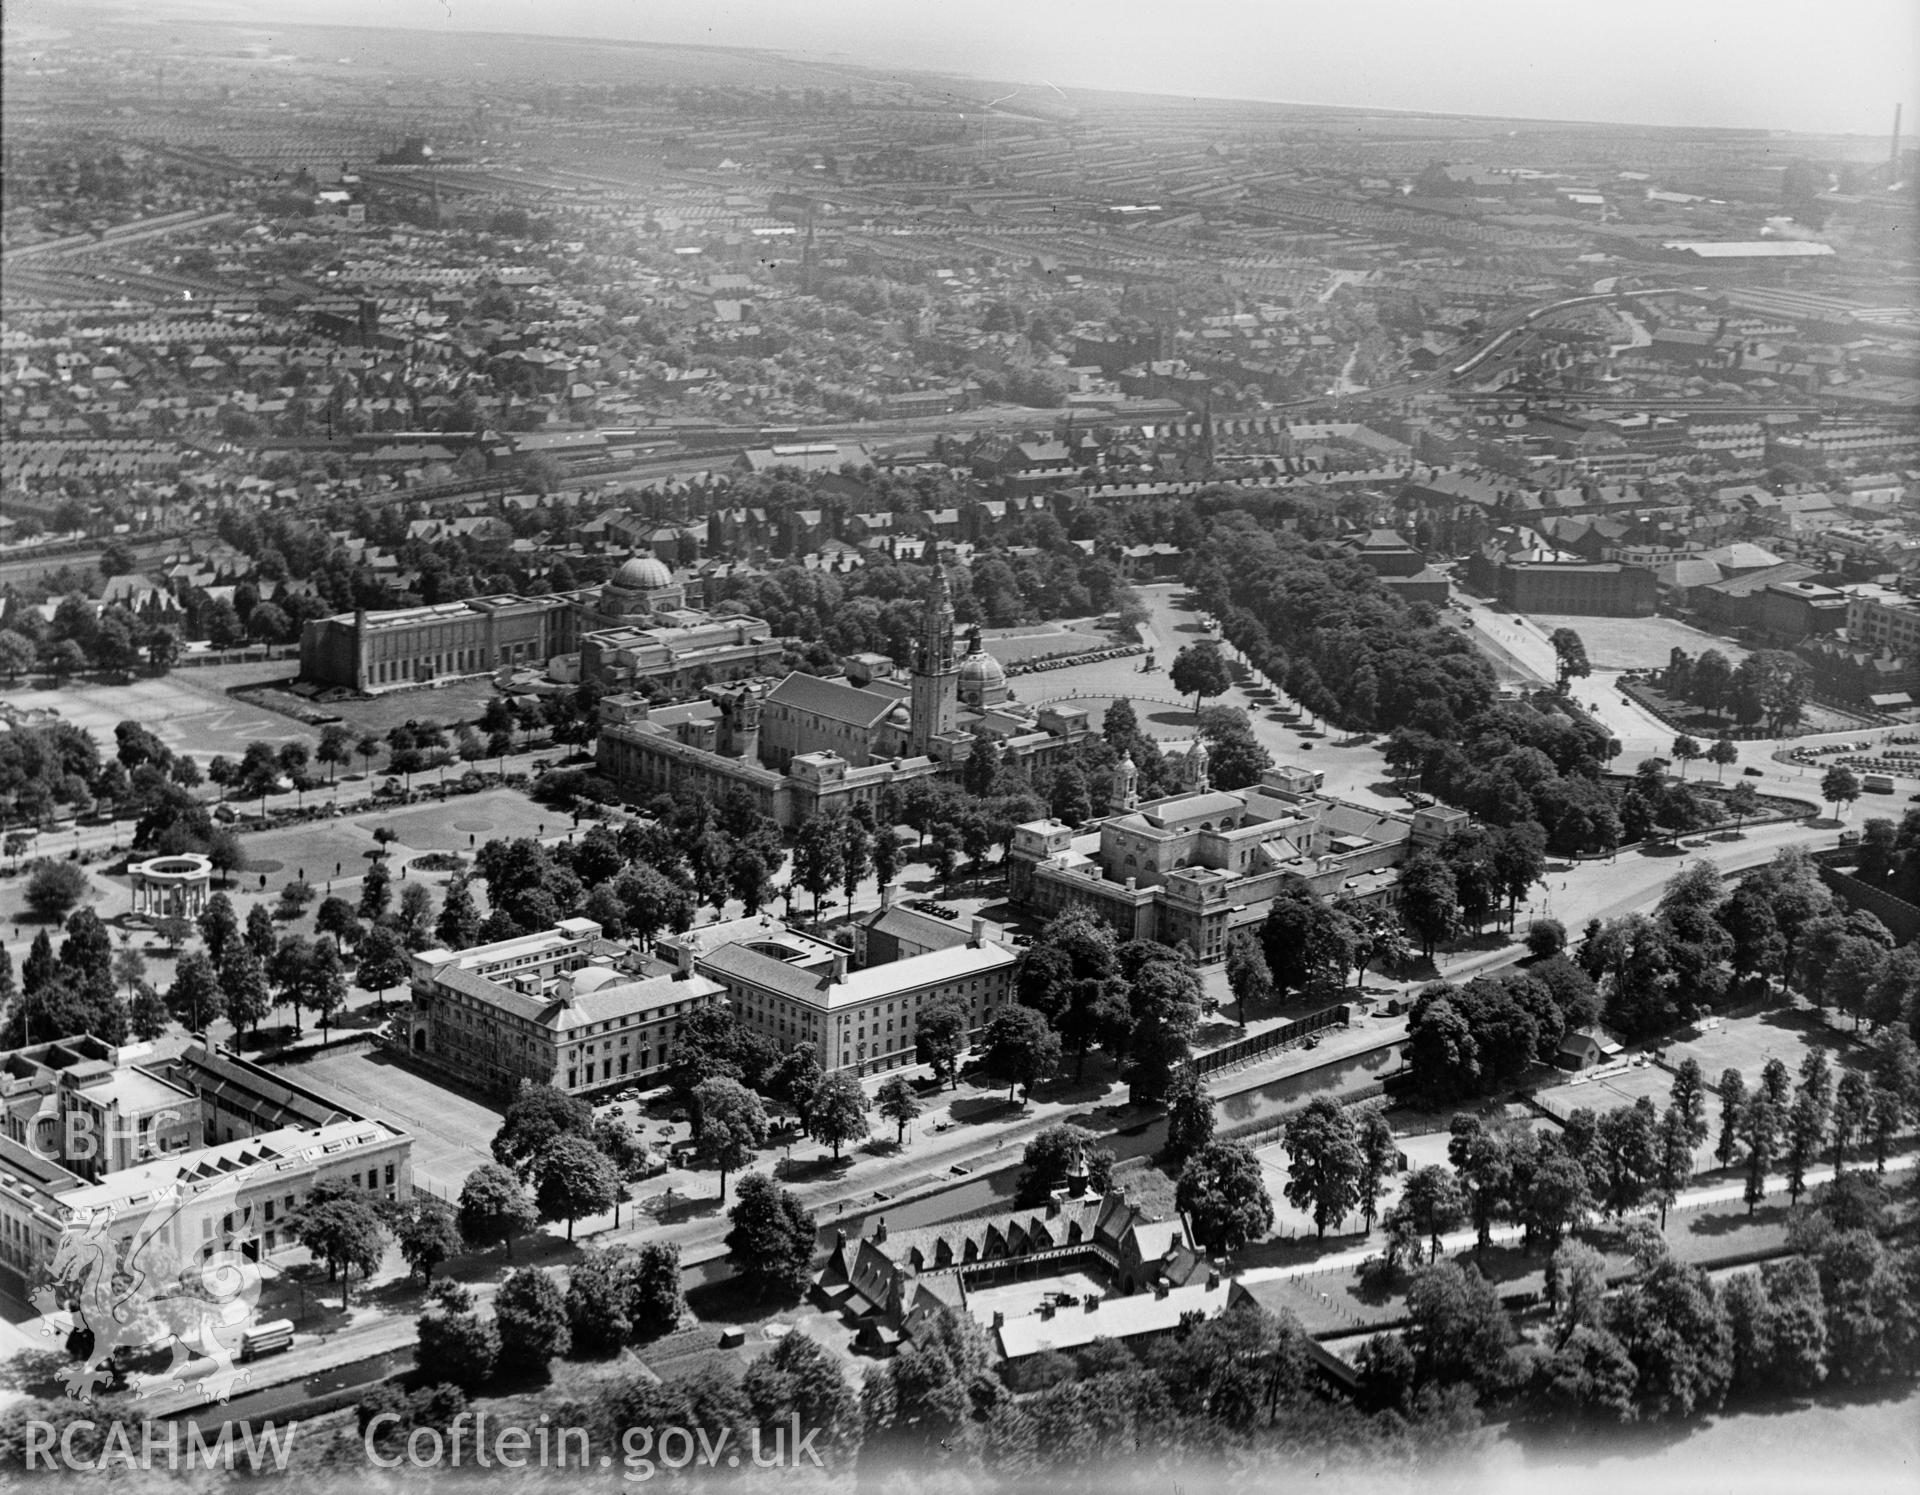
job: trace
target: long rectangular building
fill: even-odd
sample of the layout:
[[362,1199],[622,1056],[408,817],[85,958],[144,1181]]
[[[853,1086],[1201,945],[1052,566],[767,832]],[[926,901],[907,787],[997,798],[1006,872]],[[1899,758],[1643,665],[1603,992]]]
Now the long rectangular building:
[[914,1063],[919,1020],[934,999],[953,996],[967,1005],[970,1032],[976,1033],[1013,998],[1013,977],[1018,955],[984,936],[984,921],[976,921],[970,936],[958,944],[859,969],[850,970],[847,953],[768,921],[762,929],[737,938],[695,944],[694,967],[724,989],[738,1023],[787,1049],[802,1041],[814,1044],[822,1069],[872,1074]]
[[408,1039],[414,1055],[506,1096],[524,1084],[551,1085],[577,1095],[643,1082],[655,1083],[686,1018],[697,1008],[720,1001],[721,987],[684,964],[677,972],[640,976],[618,969],[614,959],[626,952],[602,939],[601,925],[589,919],[568,919],[550,931],[460,951],[432,949],[413,956],[413,1003]]

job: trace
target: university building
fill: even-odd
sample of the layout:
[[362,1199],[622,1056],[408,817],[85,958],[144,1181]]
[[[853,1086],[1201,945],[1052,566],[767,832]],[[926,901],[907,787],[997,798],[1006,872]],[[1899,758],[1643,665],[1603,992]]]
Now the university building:
[[1087,908],[1125,940],[1152,939],[1171,946],[1186,945],[1203,965],[1222,961],[1233,930],[1263,924],[1278,890],[1297,877],[1323,896],[1383,902],[1393,897],[1398,867],[1414,845],[1437,844],[1464,814],[1438,805],[1405,817],[1316,795],[1319,777],[1306,769],[1269,768],[1259,784],[1231,792],[1210,789],[1204,744],[1197,741],[1178,763],[1183,787],[1174,795],[1139,803],[1136,770],[1129,757],[1117,767],[1108,817],[1076,830],[1050,818],[1018,826],[1007,863],[1012,901],[1047,918],[1073,908]]
[[574,917],[550,930],[458,951],[434,949],[414,954],[409,1044],[416,1057],[508,1097],[525,1084],[550,1085],[574,1095],[644,1082],[654,1083],[686,1018],[698,1008],[719,1001],[720,986],[686,966],[664,974],[634,974],[615,965],[627,948],[603,939],[598,922]]
[[1031,768],[1058,760],[1096,732],[1084,708],[1062,705],[1028,708],[1012,700],[1003,667],[987,652],[976,628],[959,648],[948,576],[937,560],[907,676],[863,670],[863,682],[793,673],[776,683],[757,680],[707,686],[698,699],[660,708],[632,694],[603,698],[598,757],[601,773],[635,798],[685,791],[717,797],[739,789],[782,826],[878,799],[887,788],[952,772],[966,759],[977,737],[991,738],[1005,762]]
[[803,1041],[814,1045],[822,1068],[870,1075],[915,1063],[917,1024],[930,1001],[955,996],[967,1005],[970,1032],[976,1033],[1012,999],[1017,953],[988,938],[981,920],[955,938],[920,941],[910,953],[854,969],[845,950],[799,933],[768,916],[690,930],[661,942],[724,991],[736,1021],[786,1050]]
[[45,1277],[68,1230],[80,1229],[155,1253],[145,1259],[152,1271],[228,1252],[257,1261],[295,1244],[287,1228],[317,1182],[335,1182],[379,1200],[404,1201],[411,1194],[411,1136],[386,1121],[360,1115],[328,1095],[294,1083],[221,1047],[198,1042],[173,1059],[156,1059],[146,1044],[114,1046],[88,1035],[0,1053],[0,1264],[27,1290]]

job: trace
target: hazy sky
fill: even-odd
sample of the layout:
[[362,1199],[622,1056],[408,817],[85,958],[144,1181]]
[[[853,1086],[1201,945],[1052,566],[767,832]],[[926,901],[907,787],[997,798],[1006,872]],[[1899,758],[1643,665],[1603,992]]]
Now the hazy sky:
[[1130,90],[1533,117],[1886,133],[1895,101],[1905,101],[1907,131],[1920,131],[1920,4],[1913,0],[1453,0],[835,0],[274,0],[245,8],[254,17],[455,30],[525,32],[805,50],[884,67],[933,68],[985,77]]

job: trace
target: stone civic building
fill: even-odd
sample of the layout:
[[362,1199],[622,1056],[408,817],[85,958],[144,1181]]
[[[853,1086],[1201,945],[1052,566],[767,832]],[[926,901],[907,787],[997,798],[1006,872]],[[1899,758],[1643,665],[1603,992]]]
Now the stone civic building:
[[1077,830],[1049,818],[1018,826],[1007,864],[1010,896],[1014,902],[1046,917],[1084,907],[1113,927],[1122,940],[1149,939],[1190,948],[1203,964],[1222,961],[1232,931],[1264,922],[1277,892],[1295,877],[1323,896],[1378,902],[1392,898],[1399,866],[1414,845],[1437,844],[1464,815],[1436,805],[1408,817],[1333,800],[1313,793],[1318,777],[1305,769],[1270,768],[1258,784],[1234,792],[1210,789],[1204,745],[1197,741],[1179,762],[1182,790],[1160,799],[1137,802],[1135,767],[1128,757],[1116,769],[1109,815]]
[[742,614],[713,616],[691,603],[688,585],[652,556],[634,555],[602,587],[536,596],[501,594],[421,607],[340,614],[307,623],[301,639],[301,680],[313,685],[369,693],[506,670],[545,669],[554,680],[571,684],[585,678],[617,691],[649,680],[671,690],[758,673],[785,652],[765,621]]
[[1028,708],[1013,701],[1003,668],[986,650],[976,628],[960,650],[946,570],[937,560],[906,679],[869,672],[864,683],[792,673],[776,683],[757,680],[706,687],[699,699],[662,708],[632,694],[603,698],[598,755],[601,773],[635,798],[684,791],[718,797],[739,789],[784,827],[861,802],[874,803],[887,788],[957,770],[979,736],[992,739],[1005,762],[1031,769],[1064,756],[1096,732],[1084,708],[1060,705]]
[[411,1136],[387,1121],[361,1115],[334,1098],[218,1047],[197,1042],[170,1059],[157,1058],[144,1043],[114,1046],[86,1034],[0,1054],[0,1258],[22,1297],[52,1266],[64,1237],[73,1230],[158,1248],[148,1261],[194,1262],[226,1251],[254,1261],[297,1245],[288,1227],[317,1183],[338,1184],[374,1201],[405,1202],[412,1188]]
[[575,1095],[656,1080],[682,1024],[695,1009],[719,1001],[721,988],[686,965],[658,975],[624,971],[615,962],[629,954],[625,946],[606,941],[596,920],[572,917],[546,931],[461,950],[431,949],[412,955],[412,1005],[408,1044],[419,1058],[508,1097],[525,1084],[550,1085]]
[[723,988],[737,1023],[785,1049],[803,1041],[814,1044],[822,1069],[872,1074],[916,1063],[917,1023],[930,1001],[956,997],[967,1007],[970,1032],[976,1033],[1012,1000],[1017,954],[986,936],[984,920],[975,920],[970,933],[923,939],[902,949],[899,943],[866,946],[870,964],[852,970],[846,951],[795,931],[768,916],[690,930],[662,941],[681,961]]

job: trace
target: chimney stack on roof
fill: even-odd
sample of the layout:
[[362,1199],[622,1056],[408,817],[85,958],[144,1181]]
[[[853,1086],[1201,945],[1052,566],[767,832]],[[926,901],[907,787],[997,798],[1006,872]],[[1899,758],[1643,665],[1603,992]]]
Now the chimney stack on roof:
[[894,895],[894,884],[890,882],[879,888],[880,907],[882,911],[889,910],[892,906]]
[[885,1216],[877,1218],[872,1237],[875,1244],[885,1243],[888,1233]]
[[847,977],[847,954],[843,951],[836,950],[832,956],[830,983],[834,985],[844,984]]
[[977,915],[973,917],[970,944],[975,948],[979,948],[984,944],[986,937],[986,920],[982,917]]

